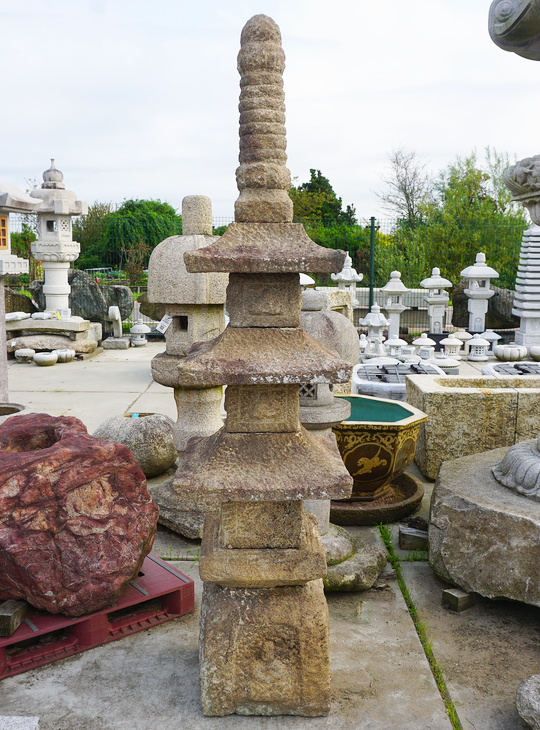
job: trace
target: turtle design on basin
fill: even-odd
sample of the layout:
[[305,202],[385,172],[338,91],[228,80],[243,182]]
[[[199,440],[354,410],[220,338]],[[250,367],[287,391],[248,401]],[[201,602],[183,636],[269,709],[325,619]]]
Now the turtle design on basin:
[[341,456],[354,482],[352,496],[346,500],[333,500],[331,507],[331,518],[334,523],[345,525],[365,525],[392,521],[401,518],[417,509],[423,497],[423,486],[415,477],[404,473],[414,458],[420,425],[427,419],[427,415],[418,409],[406,403],[360,395],[335,396],[351,402],[351,416],[333,428]]

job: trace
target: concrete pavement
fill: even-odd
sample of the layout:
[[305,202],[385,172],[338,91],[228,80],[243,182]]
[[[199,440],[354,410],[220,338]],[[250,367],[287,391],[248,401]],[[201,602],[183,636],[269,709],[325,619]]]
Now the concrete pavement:
[[[199,705],[197,641],[201,585],[196,562],[197,544],[160,527],[153,551],[176,565],[196,582],[196,612],[85,653],[0,681],[0,715],[39,716],[41,730],[158,730],[171,727],[198,728],[300,728],[351,730],[443,730],[452,727],[392,569],[388,567],[372,590],[359,593],[328,595],[331,629],[332,711],[328,718],[250,717],[203,718]],[[426,562],[403,562],[407,585],[427,630],[464,728],[475,730],[518,730],[523,727],[514,707],[515,690],[521,680],[540,670],[540,609],[507,602],[482,601],[461,615],[452,614],[441,606],[442,583],[434,577]],[[8,369],[11,401],[28,405],[33,411],[80,417],[91,433],[105,418],[122,413],[156,411],[177,418],[172,391],[151,381],[150,359],[165,348],[163,343],[151,343],[146,347],[120,351],[106,351],[90,359],[45,368],[10,361]],[[375,528],[352,528],[370,539],[380,539]],[[426,517],[432,484],[424,480],[427,495],[420,511]]]

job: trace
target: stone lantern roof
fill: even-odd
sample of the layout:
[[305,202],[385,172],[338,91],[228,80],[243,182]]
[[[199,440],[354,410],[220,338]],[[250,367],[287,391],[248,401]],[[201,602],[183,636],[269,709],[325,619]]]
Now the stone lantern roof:
[[484,253],[481,252],[476,255],[476,260],[474,265],[467,267],[463,270],[462,270],[460,275],[464,278],[471,279],[488,280],[492,278],[498,278],[499,274],[498,272],[486,264],[486,258]]
[[352,266],[352,259],[347,251],[343,268],[338,274],[331,274],[331,279],[339,283],[348,284],[359,282],[363,279],[363,274],[358,274],[356,270]]
[[360,320],[360,325],[368,327],[385,327],[388,325],[388,321],[384,315],[380,312],[380,308],[378,304],[373,304],[370,311],[364,319]]
[[34,212],[39,209],[41,205],[41,201],[37,201],[24,192],[16,186],[12,184],[0,181],[0,211],[7,213],[25,213]]
[[51,167],[42,173],[43,182],[40,188],[35,188],[30,194],[32,198],[40,199],[42,203],[38,211],[40,213],[52,213],[62,215],[86,215],[88,211],[88,206],[86,202],[78,200],[75,192],[65,189],[65,185],[63,181],[63,173],[56,168],[54,163],[54,159],[51,158]]
[[440,270],[438,267],[434,267],[431,272],[431,276],[421,281],[420,284],[423,288],[434,289],[442,289],[453,286],[451,282],[440,275]]
[[390,280],[388,282],[381,290],[389,294],[402,294],[410,290],[405,286],[401,280],[401,273],[398,271],[392,271]]

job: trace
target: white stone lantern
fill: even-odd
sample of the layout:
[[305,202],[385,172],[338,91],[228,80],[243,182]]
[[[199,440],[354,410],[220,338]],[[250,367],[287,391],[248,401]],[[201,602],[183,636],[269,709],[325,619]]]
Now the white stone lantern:
[[145,336],[147,334],[151,331],[150,327],[144,324],[142,318],[137,320],[135,325],[131,327],[130,331],[131,339],[131,346],[145,346],[148,342]]
[[488,329],[481,334],[481,337],[487,340],[491,344],[488,351],[488,355],[494,355],[494,348],[502,337],[496,333],[492,329]]
[[476,261],[474,265],[467,267],[461,271],[461,277],[466,279],[468,283],[465,292],[468,298],[469,324],[469,331],[480,333],[484,331],[485,327],[485,318],[488,308],[488,299],[492,297],[495,293],[490,288],[490,278],[498,278],[499,274],[485,263],[486,258],[484,253],[478,253],[476,257]]
[[402,348],[407,346],[408,343],[404,340],[398,337],[394,337],[387,339],[385,343],[384,343],[386,351],[389,357],[394,357],[401,358]]
[[352,306],[361,306],[356,296],[356,284],[363,279],[363,274],[358,274],[356,270],[352,267],[352,259],[347,251],[345,262],[342,271],[337,274],[331,274],[331,279],[338,282],[338,288],[341,290],[348,288],[351,300]]
[[462,342],[463,346],[463,354],[468,356],[469,348],[469,342],[472,337],[472,335],[464,329],[460,328],[455,331],[453,335]]
[[420,337],[414,340],[412,344],[417,348],[417,355],[423,359],[428,359],[434,356],[435,350],[436,342],[430,338],[428,336],[424,331],[420,336]]
[[368,328],[367,338],[368,344],[364,352],[364,357],[369,358],[385,356],[386,352],[383,343],[384,342],[383,329],[388,326],[388,321],[380,311],[379,305],[373,304],[369,313],[359,323],[360,325]]
[[463,344],[462,340],[458,338],[452,333],[449,336],[441,340],[440,343],[444,348],[444,356],[452,358],[456,360],[460,360],[462,356],[458,353]]
[[484,361],[488,360],[488,351],[490,346],[490,342],[477,333],[469,340],[469,351],[468,360],[473,361]]
[[60,312],[63,317],[70,318],[69,303],[69,296],[71,288],[68,282],[68,272],[71,263],[77,259],[80,253],[80,244],[72,240],[72,216],[86,215],[88,211],[87,203],[76,199],[76,193],[65,189],[62,172],[56,169],[53,158],[51,161],[51,167],[43,173],[43,182],[40,188],[33,189],[30,196],[43,202],[37,212],[37,231],[38,239],[32,243],[32,253],[43,265],[45,279],[43,289],[46,300],[45,311],[54,313]]
[[400,326],[400,317],[402,312],[407,308],[403,303],[403,295],[410,290],[401,281],[401,275],[399,271],[392,271],[390,281],[380,290],[387,295],[385,308],[388,315],[389,324],[388,329],[388,333],[389,339],[399,338]]
[[439,267],[432,268],[431,276],[421,281],[419,285],[428,290],[428,294],[424,299],[428,306],[428,311],[430,334],[442,334],[444,330],[444,322],[446,309],[449,299],[449,295],[444,289],[452,286],[451,282],[441,276]]

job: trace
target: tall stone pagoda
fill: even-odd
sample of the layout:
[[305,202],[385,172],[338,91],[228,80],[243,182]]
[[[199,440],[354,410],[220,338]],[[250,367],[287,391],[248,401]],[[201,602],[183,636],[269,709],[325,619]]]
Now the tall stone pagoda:
[[506,169],[504,175],[504,182],[512,194],[513,201],[522,203],[529,213],[533,223],[523,234],[521,245],[519,264],[516,279],[514,305],[511,313],[520,318],[520,328],[515,334],[516,343],[527,347],[540,345],[540,154],[524,159]]
[[299,424],[299,388],[300,384],[345,382],[351,366],[309,335],[300,326],[301,298],[299,272],[340,272],[346,254],[319,247],[310,240],[301,224],[292,223],[292,203],[288,195],[291,174],[287,171],[283,82],[284,58],[279,28],[269,17],[257,15],[242,30],[238,67],[241,76],[240,115],[240,164],[236,173],[240,194],[235,206],[235,220],[216,243],[183,255],[188,272],[230,272],[226,304],[231,323],[218,338],[194,345],[177,367],[179,387],[212,387],[226,384],[226,426],[213,436],[191,440],[173,486],[186,506],[217,505],[219,512],[206,517],[199,569],[204,585],[201,613],[200,662],[202,708],[205,715],[250,714],[326,715],[330,708],[328,614],[321,579],[327,570],[316,518],[304,511],[303,499],[347,498],[351,491],[351,480],[337,454],[333,455]]

